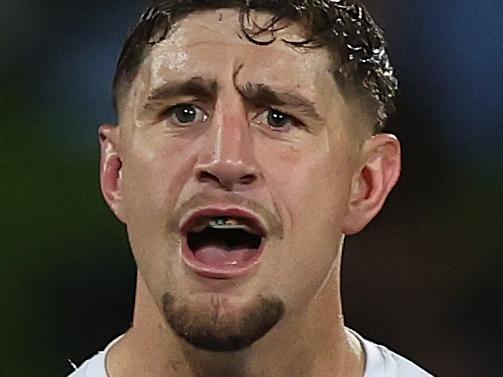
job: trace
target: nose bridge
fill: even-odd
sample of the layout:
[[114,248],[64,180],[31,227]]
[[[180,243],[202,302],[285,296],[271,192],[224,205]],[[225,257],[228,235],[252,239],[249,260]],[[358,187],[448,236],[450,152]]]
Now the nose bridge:
[[235,164],[241,164],[250,162],[252,141],[250,136],[246,112],[242,103],[237,95],[227,95],[219,99],[216,104],[212,125],[215,129],[215,133],[214,154],[216,159],[223,162],[225,161]]
[[228,189],[237,184],[247,184],[253,182],[257,177],[257,168],[253,148],[253,141],[248,122],[246,110],[237,92],[229,91],[222,91],[217,99],[212,119],[204,143],[203,152],[196,168],[199,179],[217,181]]

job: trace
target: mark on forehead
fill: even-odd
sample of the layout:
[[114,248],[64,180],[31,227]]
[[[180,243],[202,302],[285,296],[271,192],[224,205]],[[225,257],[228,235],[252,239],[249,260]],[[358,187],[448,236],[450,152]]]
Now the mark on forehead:
[[321,121],[325,121],[318,111],[315,102],[298,93],[280,90],[275,89],[267,84],[247,82],[243,87],[239,87],[238,89],[241,95],[250,102],[260,105],[271,106],[287,106],[296,108],[300,112],[314,120]]
[[237,84],[237,77],[240,72],[244,66],[244,63],[239,63],[241,64],[238,64],[233,73],[233,82],[236,87]]

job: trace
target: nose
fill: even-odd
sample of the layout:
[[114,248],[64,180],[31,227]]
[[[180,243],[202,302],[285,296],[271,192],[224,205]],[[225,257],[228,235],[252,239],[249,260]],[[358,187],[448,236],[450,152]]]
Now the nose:
[[227,191],[242,190],[252,186],[259,178],[258,169],[253,149],[253,142],[246,115],[243,110],[238,108],[234,111],[229,111],[229,105],[226,112],[216,109],[211,123],[202,141],[203,147],[195,167],[196,177],[198,181],[212,184]]

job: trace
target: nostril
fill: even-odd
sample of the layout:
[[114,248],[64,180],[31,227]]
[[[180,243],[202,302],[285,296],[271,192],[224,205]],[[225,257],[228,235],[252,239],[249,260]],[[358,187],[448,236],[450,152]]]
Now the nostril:
[[219,182],[219,181],[218,177],[206,171],[200,171],[198,175],[198,180],[202,182],[213,181]]
[[257,177],[255,175],[251,174],[247,174],[239,179],[239,182],[242,184],[248,184],[253,183],[256,179]]
[[[206,171],[202,171],[198,173],[198,180],[201,182],[218,182],[222,184],[229,184],[224,179],[220,178],[216,175],[210,173]],[[245,185],[253,183],[257,178],[256,175],[252,174],[248,174],[238,178],[237,183],[241,184],[245,184]]]

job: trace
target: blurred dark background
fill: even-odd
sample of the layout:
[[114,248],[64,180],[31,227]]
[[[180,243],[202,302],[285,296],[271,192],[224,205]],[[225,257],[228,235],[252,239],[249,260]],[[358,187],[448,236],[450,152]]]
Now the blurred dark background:
[[[343,273],[343,292],[347,323],[368,338],[380,341],[443,377],[501,376],[503,372],[503,265],[502,245],[503,147],[503,4],[502,0],[374,1],[366,2],[387,33],[391,56],[401,82],[401,96],[389,129],[400,137],[404,150],[402,178],[380,216],[360,235],[347,241]],[[143,5],[141,0],[64,1],[60,0],[0,0],[0,234],[1,238],[0,377],[57,377],[72,371],[67,358],[79,364],[129,327],[136,273],[124,231],[100,198],[98,179],[98,124],[114,120],[110,96],[110,85],[117,55],[126,32],[135,21]]]

